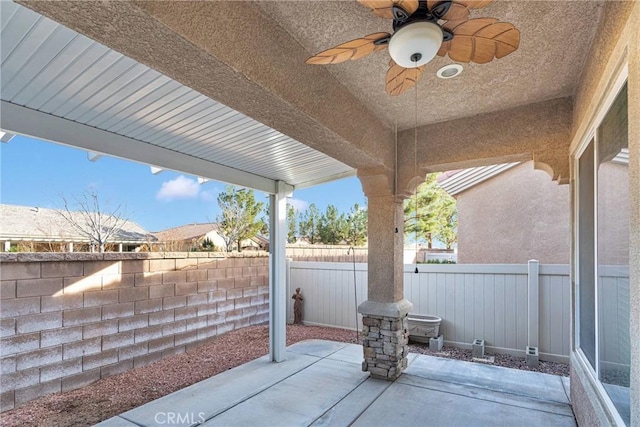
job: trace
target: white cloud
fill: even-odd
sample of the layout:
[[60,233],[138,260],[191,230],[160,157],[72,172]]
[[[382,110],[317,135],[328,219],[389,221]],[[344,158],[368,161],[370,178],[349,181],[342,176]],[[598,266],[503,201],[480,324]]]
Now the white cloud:
[[288,198],[287,200],[288,204],[292,205],[297,212],[302,212],[307,210],[309,206],[309,203],[303,200],[299,199],[292,198]]
[[200,199],[206,202],[212,202],[217,200],[218,193],[220,192],[217,188],[213,188],[215,189],[202,191],[200,194]]
[[167,201],[171,201],[177,199],[182,199],[197,198],[200,192],[200,187],[195,179],[190,179],[182,175],[172,180],[164,182],[156,195],[156,200]]

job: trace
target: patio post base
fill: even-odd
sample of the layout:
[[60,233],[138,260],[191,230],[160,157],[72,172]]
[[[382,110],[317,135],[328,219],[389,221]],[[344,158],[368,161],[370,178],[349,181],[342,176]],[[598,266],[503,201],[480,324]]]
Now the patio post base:
[[407,367],[408,323],[408,313],[413,305],[405,299],[394,303],[383,303],[371,301],[366,301],[359,306],[358,310],[363,316],[363,345],[364,359],[361,370],[370,372],[371,377],[393,381],[400,376],[403,370]]

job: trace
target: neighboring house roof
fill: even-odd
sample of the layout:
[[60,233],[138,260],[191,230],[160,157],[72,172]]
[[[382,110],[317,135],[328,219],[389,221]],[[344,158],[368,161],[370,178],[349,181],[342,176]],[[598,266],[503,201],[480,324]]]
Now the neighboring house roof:
[[[36,207],[0,204],[0,240],[55,241],[75,241],[88,242],[88,239],[76,230],[53,209]],[[112,243],[140,243],[155,239],[139,225],[132,221],[127,221],[120,230],[115,233],[108,241]],[[71,212],[78,223],[83,223],[83,218],[80,212]]]
[[202,237],[212,231],[217,231],[217,223],[195,223],[176,227],[152,233],[159,241],[176,241],[196,239]]
[[[158,240],[163,242],[174,241],[184,241],[197,240],[203,237],[212,231],[217,232],[218,228],[218,224],[214,223],[195,223],[176,227],[169,229],[152,233]],[[262,246],[269,244],[269,239],[261,235],[257,235],[249,239]]]
[[478,184],[494,177],[499,174],[520,164],[519,162],[510,163],[465,169],[445,172],[437,177],[438,184],[448,193],[453,196],[463,192]]
[[269,238],[266,237],[261,235],[257,235],[253,237],[252,236],[251,240],[258,244],[262,246],[268,245],[270,242]]

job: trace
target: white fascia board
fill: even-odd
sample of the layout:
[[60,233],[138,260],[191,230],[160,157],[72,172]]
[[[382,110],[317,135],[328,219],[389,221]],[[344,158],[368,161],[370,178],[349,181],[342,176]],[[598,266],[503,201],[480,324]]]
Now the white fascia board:
[[348,171],[313,180],[308,181],[295,185],[295,190],[303,189],[330,182],[342,179],[351,177],[356,176],[356,171],[357,170],[353,169]]
[[274,194],[276,193],[276,181],[271,179],[217,163],[204,160],[137,140],[24,107],[2,100],[1,104],[0,127],[8,131],[91,151],[138,162],[152,165],[210,179]]

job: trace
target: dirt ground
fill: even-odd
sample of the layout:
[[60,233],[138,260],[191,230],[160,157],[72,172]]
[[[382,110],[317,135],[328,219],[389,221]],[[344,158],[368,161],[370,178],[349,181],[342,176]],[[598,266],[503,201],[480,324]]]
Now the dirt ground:
[[[227,333],[186,353],[167,358],[147,366],[104,379],[83,388],[64,393],[45,396],[13,410],[0,414],[0,426],[88,426],[109,418],[264,355],[268,353],[268,326],[253,326]],[[287,345],[308,339],[323,339],[344,342],[356,342],[356,332],[348,330],[310,326],[287,325]],[[411,344],[409,351],[470,361],[472,352],[453,348],[444,348],[442,352],[433,353],[423,344]],[[495,355],[495,365],[528,370],[523,358]],[[559,375],[568,375],[568,365],[549,362],[542,362],[536,371]]]

